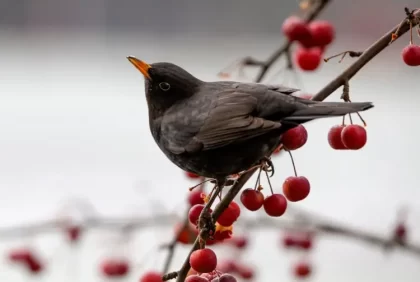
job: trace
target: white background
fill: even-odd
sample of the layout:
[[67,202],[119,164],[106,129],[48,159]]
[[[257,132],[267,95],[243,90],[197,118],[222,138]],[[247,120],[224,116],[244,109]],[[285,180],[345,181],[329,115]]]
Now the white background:
[[[209,34],[194,34],[159,37],[141,33],[125,34],[86,33],[54,30],[21,34],[9,29],[1,32],[0,67],[0,225],[5,227],[54,218],[69,197],[80,197],[89,200],[101,216],[152,215],[158,212],[182,211],[187,189],[193,182],[186,179],[180,170],[169,162],[158,149],[149,133],[142,75],[124,58],[132,54],[148,62],[171,61],[182,66],[203,80],[215,80],[219,70],[238,57],[249,55],[264,58],[282,41],[272,36],[219,37]],[[310,178],[312,189],[310,196],[296,207],[329,217],[339,222],[387,236],[396,217],[396,210],[403,205],[409,206],[410,239],[420,242],[418,169],[419,109],[418,81],[420,69],[407,67],[401,61],[399,52],[408,39],[404,38],[378,57],[351,81],[351,96],[354,101],[374,101],[376,107],[363,115],[368,123],[368,143],[363,150],[351,152],[334,152],[328,145],[326,136],[329,128],[341,119],[318,120],[307,125],[309,136],[308,143],[294,154],[299,173]],[[315,281],[417,281],[420,274],[420,258],[397,251],[386,257],[380,249],[354,241],[336,237],[321,237],[311,257],[316,267]],[[35,240],[0,239],[0,256],[13,246],[34,243],[45,258],[51,260],[48,271],[41,281],[103,281],[97,275],[97,259],[113,250],[104,238],[104,233],[90,233],[77,256],[66,248],[60,234],[41,236]],[[244,260],[258,265],[260,275],[256,281],[283,280],[289,279],[290,266],[296,257],[288,255],[278,245],[280,231],[252,231],[253,243]],[[315,73],[301,75],[306,91],[316,92],[353,61],[347,58],[341,65],[332,60]],[[129,252],[138,261],[147,250],[171,237],[172,225],[164,231],[147,229]],[[342,35],[327,55],[348,49],[362,50],[372,42],[372,38],[350,38]],[[276,158],[277,174],[272,181],[280,192],[282,180],[293,172],[288,158]],[[0,278],[6,281],[28,281],[21,271],[4,262],[0,264]],[[162,255],[148,255],[146,268],[161,268]],[[172,268],[178,267],[186,256],[186,249],[177,255]],[[128,281],[136,281],[143,269],[137,267]],[[337,100],[340,94],[338,90],[331,99]],[[272,82],[283,82],[280,77]]]

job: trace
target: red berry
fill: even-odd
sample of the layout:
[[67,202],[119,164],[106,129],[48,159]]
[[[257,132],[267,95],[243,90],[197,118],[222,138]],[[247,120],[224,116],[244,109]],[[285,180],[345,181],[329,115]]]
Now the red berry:
[[252,279],[254,275],[254,270],[249,267],[245,265],[238,265],[237,268],[236,272],[245,280]]
[[309,29],[306,23],[301,19],[295,16],[291,16],[284,21],[282,26],[282,30],[285,35],[289,40],[290,41],[298,40],[299,41],[304,40],[311,37],[311,34]]
[[307,178],[303,176],[292,176],[287,178],[283,184],[283,192],[288,201],[295,202],[300,201],[306,198],[308,195],[310,191],[310,184]]
[[341,138],[343,142],[343,143],[348,149],[355,150],[361,149],[366,144],[367,140],[367,134],[365,128],[359,125],[347,125],[343,130],[341,134]]
[[244,190],[243,191],[240,198],[240,199],[245,208],[246,208],[251,211],[255,211],[259,210],[262,206],[264,202],[264,196],[260,191],[252,189],[253,188],[249,188]]
[[224,260],[217,264],[217,270],[223,273],[227,273],[236,271],[236,264],[234,260]]
[[336,125],[331,128],[328,133],[328,140],[329,144],[333,149],[338,150],[346,150],[347,148],[344,144],[342,140],[341,135],[342,132],[345,127],[344,125]]
[[144,275],[140,278],[139,282],[163,282],[162,278],[162,274],[159,273],[154,271],[150,271],[143,274]]
[[185,280],[185,282],[206,282],[210,281],[210,280],[204,277],[203,277],[196,275],[192,275],[188,276]]
[[204,204],[205,203],[203,198],[202,196],[202,192],[200,190],[196,190],[189,193],[188,197],[188,201],[191,207],[192,206],[200,204]]
[[200,178],[200,176],[192,172],[188,172],[188,170],[186,173],[187,177],[192,178],[190,179],[195,179]]
[[125,276],[129,271],[129,266],[128,262],[122,260],[117,262],[117,275],[120,276]]
[[401,223],[400,224],[399,223],[395,229],[394,233],[394,235],[397,240],[403,242],[406,240],[406,236],[407,230],[405,225]]
[[39,273],[43,270],[43,266],[39,260],[33,256],[32,255],[28,261],[26,261],[27,268],[28,267],[31,272],[32,273],[37,274],[35,273]]
[[420,66],[420,46],[419,46],[411,44],[407,46],[402,50],[402,57],[404,62],[409,66]]
[[316,69],[317,69],[321,62],[322,56],[322,52],[320,48],[316,47],[310,48],[305,48],[301,47],[296,51],[295,55],[295,59],[298,65],[302,70],[307,71],[312,71]]
[[279,194],[273,194],[265,199],[264,204],[264,209],[266,213],[270,216],[274,217],[278,217],[284,214],[287,208],[287,201],[285,197],[283,195]]
[[294,270],[295,276],[303,278],[303,277],[307,277],[311,273],[311,269],[310,265],[304,262],[300,263],[299,263],[296,265]]
[[233,275],[226,273],[222,274],[217,280],[218,281],[212,280],[212,282],[237,282],[237,280]]
[[189,225],[185,227],[183,223],[178,223],[175,227],[174,233],[179,235],[176,241],[182,244],[192,244],[195,240],[196,236],[198,235],[198,231],[195,227],[194,225],[190,224]]
[[240,214],[240,208],[236,202],[232,201],[229,205],[223,212],[219,217],[217,220],[218,223],[223,226],[231,226],[238,218]]
[[213,282],[235,282],[237,281],[235,277],[232,275],[228,273],[226,273],[222,274],[219,278],[219,276],[214,277],[212,280],[209,281]]
[[284,247],[290,247],[294,246],[298,243],[295,239],[295,238],[289,235],[288,235],[283,238],[283,243]]
[[81,229],[79,226],[71,226],[67,228],[67,233],[68,237],[71,242],[75,242],[78,241],[79,237],[80,237]]
[[248,243],[248,239],[246,237],[242,236],[236,236],[229,240],[234,246],[235,246],[240,249],[244,248],[246,247]]
[[299,242],[299,246],[303,249],[308,250],[312,248],[312,240],[310,238],[306,238],[300,241]]
[[24,262],[29,261],[33,255],[32,252],[26,249],[18,249],[10,252],[9,257],[9,258],[11,261]]
[[303,125],[300,125],[288,130],[283,134],[282,139],[282,143],[287,150],[295,150],[301,147],[307,142],[308,136],[306,129]]
[[193,252],[190,257],[189,259],[191,267],[195,270],[200,273],[207,273],[211,272],[215,270],[217,265],[217,259],[216,255],[213,250],[206,248],[202,249],[200,249]]
[[327,21],[323,20],[318,20],[310,23],[308,27],[312,36],[312,41],[315,47],[316,46],[324,46],[328,45],[334,40],[335,34],[335,30],[332,24]]
[[[189,217],[189,221],[196,226],[199,219],[201,213],[205,206],[206,205],[195,205],[190,208],[188,216]],[[209,212],[212,212],[211,208],[210,210],[209,208]]]

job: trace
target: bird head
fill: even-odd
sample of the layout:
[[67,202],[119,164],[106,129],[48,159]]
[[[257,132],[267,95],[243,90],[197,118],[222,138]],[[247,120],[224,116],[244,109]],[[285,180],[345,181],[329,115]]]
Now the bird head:
[[127,58],[143,75],[145,79],[145,92],[149,107],[149,110],[152,109],[162,114],[174,104],[193,95],[202,82],[182,68],[172,63],[162,62],[154,63],[149,65],[143,61],[131,56],[127,57]]

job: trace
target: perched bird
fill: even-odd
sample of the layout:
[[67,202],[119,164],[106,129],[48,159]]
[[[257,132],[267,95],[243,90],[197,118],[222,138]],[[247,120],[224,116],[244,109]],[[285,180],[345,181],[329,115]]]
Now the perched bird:
[[204,82],[200,80],[182,68],[172,63],[162,62],[149,64],[129,55],[128,59],[145,77],[145,92],[148,106],[150,130],[155,141],[164,154],[175,164],[182,169],[206,177],[222,181],[231,175],[239,173],[257,165],[274,151],[281,144],[281,135],[286,131],[298,125],[314,119],[344,115],[350,113],[364,111],[373,107],[373,103],[318,102],[289,95],[299,90],[277,85],[268,85],[256,83],[243,83],[231,81]]

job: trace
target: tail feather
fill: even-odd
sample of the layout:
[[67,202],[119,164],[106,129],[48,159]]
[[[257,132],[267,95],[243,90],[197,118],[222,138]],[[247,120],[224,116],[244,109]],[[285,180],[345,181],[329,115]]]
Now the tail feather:
[[284,121],[295,121],[299,123],[305,122],[314,119],[341,116],[351,113],[360,112],[365,111],[374,107],[374,105],[370,102],[332,102],[318,102],[310,101],[312,102],[306,103],[306,107],[300,109],[296,111],[290,116],[284,119]]

